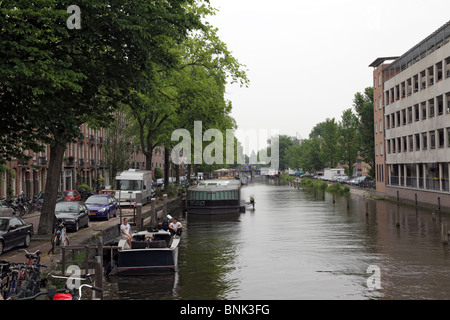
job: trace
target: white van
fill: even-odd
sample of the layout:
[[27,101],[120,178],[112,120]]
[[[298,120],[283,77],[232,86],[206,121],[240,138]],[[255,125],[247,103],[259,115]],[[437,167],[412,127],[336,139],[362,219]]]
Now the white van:
[[121,206],[134,205],[136,198],[136,194],[142,194],[142,204],[149,203],[151,199],[152,185],[152,171],[143,171],[135,169],[130,169],[127,171],[125,171],[116,176],[116,195],[115,195]]

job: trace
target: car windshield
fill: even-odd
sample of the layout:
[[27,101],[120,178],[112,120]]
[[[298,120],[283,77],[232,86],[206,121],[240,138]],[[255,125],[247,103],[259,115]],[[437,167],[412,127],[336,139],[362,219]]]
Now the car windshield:
[[74,213],[78,213],[78,204],[67,202],[60,202],[58,203],[57,203],[55,208],[55,212],[63,212]]
[[85,204],[97,204],[104,205],[108,204],[108,198],[106,197],[90,197],[86,200]]
[[0,231],[6,231],[7,229],[8,223],[8,219],[4,219],[0,218]]
[[137,191],[142,190],[142,181],[134,180],[117,180],[117,190],[132,191]]
[[70,197],[74,195],[75,194],[71,191],[66,191],[62,193],[66,196],[70,196]]

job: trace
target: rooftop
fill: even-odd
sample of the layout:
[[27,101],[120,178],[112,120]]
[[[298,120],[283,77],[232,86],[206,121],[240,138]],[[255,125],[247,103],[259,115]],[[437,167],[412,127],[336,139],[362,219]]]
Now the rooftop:
[[[449,42],[450,34],[450,21],[449,21],[412,48],[405,53],[397,59],[384,69],[384,71],[397,70],[402,71],[422,59],[442,46]],[[377,58],[371,66],[379,60]]]

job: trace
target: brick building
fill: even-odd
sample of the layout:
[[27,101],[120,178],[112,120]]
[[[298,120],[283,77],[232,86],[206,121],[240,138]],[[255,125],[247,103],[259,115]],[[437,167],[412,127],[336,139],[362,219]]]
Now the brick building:
[[[102,177],[102,185],[109,185],[111,182],[108,176],[108,170],[105,163],[105,156],[104,152],[105,146],[108,142],[107,129],[94,130],[84,123],[81,127],[82,136],[76,142],[68,144],[64,155],[60,180],[60,190],[68,190],[77,188],[78,184],[85,183],[94,189],[99,178]],[[45,189],[45,184],[47,176],[48,161],[50,156],[50,150],[46,146],[45,151],[37,153],[30,151],[24,153],[33,158],[28,161],[22,161],[15,158],[5,164],[15,173],[15,177],[7,172],[4,172],[1,180],[0,191],[0,197],[5,197],[8,193],[9,185],[13,194],[18,194],[23,193],[29,197],[39,194],[39,192]],[[146,160],[144,154],[137,150],[139,149],[131,144],[132,150],[131,155],[128,161],[128,167],[138,169],[145,170]],[[152,171],[159,166],[164,172],[164,148],[160,147],[155,147],[152,159]]]

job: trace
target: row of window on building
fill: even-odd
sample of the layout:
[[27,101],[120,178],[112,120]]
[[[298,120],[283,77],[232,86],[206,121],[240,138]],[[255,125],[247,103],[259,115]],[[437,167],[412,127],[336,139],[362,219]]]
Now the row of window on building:
[[[423,150],[430,150],[446,148],[450,148],[450,128],[443,128],[426,132],[418,133],[411,135],[386,140],[386,153],[389,154],[396,153],[409,152]],[[382,143],[380,146],[380,155],[383,156],[382,149]],[[378,156],[378,147],[376,152]]]
[[385,97],[384,101],[386,106],[399,100],[410,96],[415,93],[419,92],[428,88],[441,81],[445,78],[450,78],[450,57],[443,60],[436,63],[408,79],[393,87],[385,91]]
[[413,163],[411,164],[393,164],[389,165],[389,185],[393,186],[397,186],[435,191],[448,192],[449,190],[449,177],[450,163]]
[[396,112],[391,113],[386,115],[386,130],[392,129],[397,127],[404,126],[411,123],[421,121],[439,116],[446,114],[450,114],[450,92],[444,94],[428,100],[417,104]]

